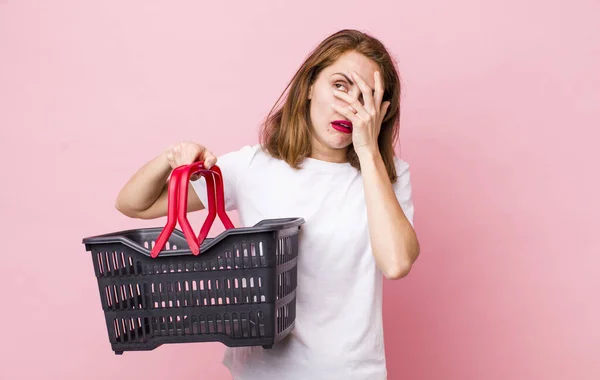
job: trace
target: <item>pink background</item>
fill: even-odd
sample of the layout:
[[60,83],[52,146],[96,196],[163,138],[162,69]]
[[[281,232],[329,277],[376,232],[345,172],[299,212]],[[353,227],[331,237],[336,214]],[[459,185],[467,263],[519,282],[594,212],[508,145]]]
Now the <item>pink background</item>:
[[[412,164],[417,226],[423,253],[409,278],[385,284],[385,321],[390,379],[498,380],[515,379],[600,379],[600,245],[597,238],[600,216],[598,164],[600,85],[599,1],[388,1],[216,2],[182,1],[18,1],[0,0],[0,120],[3,187],[0,199],[3,247],[1,256],[0,379],[104,379],[108,377],[154,379],[229,379],[221,364],[222,344],[169,345],[152,352],[114,355],[109,346],[91,261],[80,240],[85,236],[127,228],[163,225],[164,220],[141,222],[122,217],[112,206],[117,192],[135,170],[171,143],[183,140],[201,141],[219,154],[256,141],[257,126],[309,50],[326,35],[346,26],[370,31],[383,40],[399,59],[404,85],[402,124],[403,158]],[[205,214],[197,213],[191,218],[197,227]]]

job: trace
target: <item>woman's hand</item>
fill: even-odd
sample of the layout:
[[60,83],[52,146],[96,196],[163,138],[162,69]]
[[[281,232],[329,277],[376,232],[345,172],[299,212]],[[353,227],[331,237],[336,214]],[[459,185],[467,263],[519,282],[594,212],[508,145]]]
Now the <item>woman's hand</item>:
[[[217,157],[204,146],[191,142],[182,142],[168,148],[165,152],[168,161],[172,169],[176,168],[183,165],[188,165],[197,161],[203,161],[205,168],[209,169],[211,167],[216,163]],[[200,177],[196,174],[191,177],[191,180],[196,180]]]
[[335,90],[334,95],[348,103],[347,107],[331,104],[334,110],[347,118],[352,124],[353,129],[352,136],[354,149],[359,156],[365,152],[373,153],[378,151],[378,137],[382,122],[390,104],[389,100],[382,103],[384,91],[381,75],[378,71],[374,73],[375,89],[371,89],[364,79],[357,73],[353,71],[351,75],[361,91],[364,105],[359,102],[359,100],[342,91]]

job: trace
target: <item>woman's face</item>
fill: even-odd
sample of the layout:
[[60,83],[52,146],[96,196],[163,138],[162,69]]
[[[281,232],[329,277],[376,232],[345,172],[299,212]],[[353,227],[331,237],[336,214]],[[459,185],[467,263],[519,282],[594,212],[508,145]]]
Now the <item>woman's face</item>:
[[343,116],[339,114],[331,107],[332,103],[347,107],[347,103],[334,96],[334,90],[343,91],[363,103],[361,91],[356,83],[352,79],[350,72],[354,71],[364,79],[371,89],[375,88],[374,73],[381,69],[374,61],[357,52],[352,51],[346,53],[331,65],[322,70],[309,90],[311,130],[312,158],[335,162],[345,162],[347,149],[352,142],[352,133],[341,128],[336,129],[332,123],[337,120],[348,120]]

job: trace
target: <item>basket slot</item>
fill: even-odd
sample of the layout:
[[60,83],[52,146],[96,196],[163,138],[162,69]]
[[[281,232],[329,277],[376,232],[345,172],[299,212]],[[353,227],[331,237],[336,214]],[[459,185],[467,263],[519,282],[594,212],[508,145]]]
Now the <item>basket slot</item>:
[[175,284],[171,282],[167,282],[166,285],[167,296],[167,300],[169,307],[173,308],[174,307],[178,307],[177,303],[176,292],[176,288]]
[[258,322],[255,313],[251,312],[249,312],[249,324],[250,326],[249,331],[250,337],[254,338],[257,337],[257,326]]
[[240,317],[242,330],[242,337],[244,337],[245,338],[249,336],[249,327],[248,318],[247,318],[245,313],[240,313]]
[[259,241],[258,246],[258,255],[261,267],[266,267],[267,265],[267,261],[265,255],[264,249],[264,245],[263,241]]
[[116,252],[107,252],[107,254],[109,258],[109,264],[111,268],[111,273],[114,277],[115,274],[119,275],[120,273],[120,262],[118,256]]
[[133,340],[132,337],[132,330],[134,330],[133,321],[132,319],[124,319],[127,336],[128,341],[130,342]]
[[150,331],[150,327],[149,318],[145,317],[138,320],[139,322],[138,337],[142,343],[148,342],[147,341],[147,335]]
[[94,262],[97,273],[95,274],[98,276],[102,276],[105,272],[105,270],[102,257],[103,256],[101,252],[94,252],[96,256]]
[[103,252],[103,257],[102,257],[104,265],[105,270],[104,272],[105,276],[112,276],[114,275],[111,264],[110,256],[108,252]]
[[182,306],[188,307],[192,306],[192,299],[190,281],[185,280],[187,281],[183,281],[182,293],[181,297],[182,301]]
[[276,259],[277,265],[284,264],[289,261],[296,257],[297,247],[298,242],[297,235],[289,235],[280,238],[277,240],[276,251]]
[[296,314],[295,306],[295,302],[291,302],[284,305],[278,308],[277,307],[276,318],[277,324],[276,322],[277,329],[276,333],[278,334],[286,330],[291,325],[295,318],[295,312]]
[[115,285],[109,286],[109,291],[111,295],[113,308],[115,310],[123,309],[122,306],[119,301],[119,292],[116,284]]
[[205,318],[203,315],[199,315],[201,316],[198,316],[198,324],[197,333],[200,334],[206,334],[207,332],[207,326]]
[[173,316],[164,316],[166,317],[161,317],[159,320],[159,328],[161,332],[161,335],[167,336],[176,335],[175,333],[176,329],[175,320],[177,318],[173,318]]
[[171,308],[175,307],[173,293],[173,285],[171,282],[167,282],[166,281],[164,291],[166,292],[164,293],[165,299],[166,307]]
[[176,284],[177,294],[176,292],[177,303],[178,307],[182,307],[187,306],[187,300],[185,296],[186,286],[187,282],[185,281],[178,281]]
[[221,334],[225,333],[225,322],[222,314],[217,314],[215,319],[216,327],[216,332]]
[[246,243],[242,243],[241,248],[242,253],[243,257],[243,264],[244,268],[251,268],[252,266],[251,259],[249,256],[248,248]]
[[161,308],[166,307],[166,303],[164,299],[164,287],[165,289],[164,283],[160,282],[156,284],[157,288],[158,302],[157,308]]
[[114,304],[112,296],[111,288],[110,286],[106,286],[105,285],[103,294],[104,296],[102,302],[103,300],[103,307],[105,310],[108,309],[113,309],[114,311]]
[[164,317],[152,317],[152,333],[155,335],[163,336],[163,330],[165,329],[161,329],[162,319],[163,321]]
[[114,318],[112,328],[111,341],[118,342],[120,343],[121,342],[120,333],[119,322],[116,318],[115,320]]
[[185,335],[185,328],[184,324],[185,318],[183,314],[179,314],[181,315],[177,315],[177,317],[173,319],[174,327],[175,327],[174,331],[174,335]]
[[178,330],[180,330],[180,326],[182,326],[182,317],[179,315],[178,315],[171,317],[172,329],[172,330],[169,331],[172,333],[170,334],[175,336],[178,335]]
[[206,288],[208,284],[203,280],[198,281],[199,297],[198,304],[201,305],[207,305],[208,299],[208,289]]
[[266,336],[266,332],[265,321],[263,313],[259,311],[257,314],[258,326],[259,329],[258,332],[259,337],[263,337]]
[[278,275],[277,284],[277,299],[283,298],[289,294],[296,289],[297,281],[297,270],[294,268],[281,273]]
[[178,302],[178,293],[179,291],[178,282],[172,283],[174,282],[169,282],[168,284],[167,282],[167,287],[169,303],[169,307],[180,307],[179,303]]
[[209,334],[213,334],[216,333],[216,324],[213,315],[208,314],[206,319],[207,321],[208,332]]
[[123,285],[122,287],[123,301],[124,306],[126,304],[128,309],[135,309],[137,305],[136,306],[134,301],[133,303],[132,300],[134,296],[132,286],[131,284],[127,285]]
[[170,336],[170,335],[174,335],[175,323],[174,318],[171,316],[169,316],[164,318],[165,323],[164,332],[165,330],[165,335]]

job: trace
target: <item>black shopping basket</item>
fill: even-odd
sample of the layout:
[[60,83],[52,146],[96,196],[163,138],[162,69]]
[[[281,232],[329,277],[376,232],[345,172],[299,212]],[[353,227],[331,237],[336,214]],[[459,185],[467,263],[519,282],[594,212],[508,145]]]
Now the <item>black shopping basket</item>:
[[[169,180],[167,223],[165,227],[128,230],[84,238],[85,249],[91,253],[109,339],[114,352],[150,350],[167,343],[204,342],[220,342],[228,346],[259,346],[270,348],[288,334],[294,328],[296,299],[298,239],[300,227],[305,221],[301,218],[265,219],[252,227],[235,228],[225,212],[222,175],[218,165],[206,170],[200,161],[174,169]],[[208,215],[197,238],[187,220],[187,202],[189,177],[197,172],[206,178],[208,193]],[[226,230],[214,238],[206,238],[217,213]],[[174,229],[178,221],[183,231]]]

